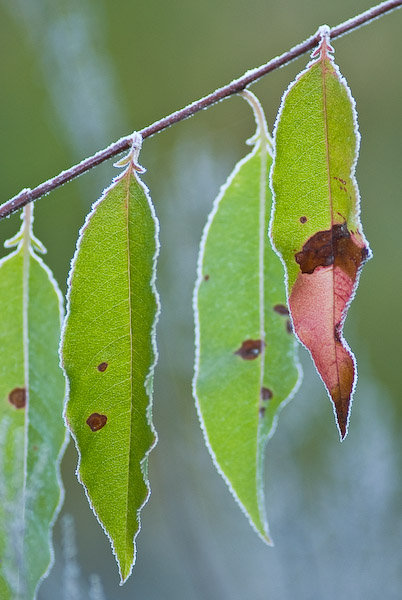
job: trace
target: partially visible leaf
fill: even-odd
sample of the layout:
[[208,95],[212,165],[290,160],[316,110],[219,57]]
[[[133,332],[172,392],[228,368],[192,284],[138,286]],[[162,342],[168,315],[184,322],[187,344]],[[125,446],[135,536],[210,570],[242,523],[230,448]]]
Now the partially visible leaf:
[[135,538],[140,528],[140,511],[150,494],[147,472],[148,455],[157,440],[151,420],[152,383],[156,354],[154,329],[158,313],[158,300],[154,284],[158,241],[158,223],[147,189],[139,178],[137,160],[141,138],[137,133],[128,161],[118,163],[129,165],[94,205],[81,231],[69,278],[68,309],[62,344],[63,363],[70,384],[69,397],[66,409],[66,420],[75,440],[79,455],[78,477],[84,486],[91,506],[110,539],[119,567],[122,583],[130,575],[135,558]]
[[322,40],[306,70],[299,75],[285,93],[275,129],[275,158],[272,174],[272,183],[275,199],[272,226],[272,240],[286,268],[289,305],[296,335],[310,352],[333,403],[341,440],[346,436],[352,396],[356,380],[355,359],[341,334],[348,307],[354,295],[362,266],[371,254],[360,223],[358,190],[355,178],[355,168],[360,138],[358,131],[354,100],[330,53],[329,31],[326,26],[321,29]]
[[271,201],[267,181],[267,174],[272,161],[264,117],[257,99],[248,92],[260,121],[253,151],[238,163],[216,200],[204,232],[199,255],[198,274],[194,297],[194,305],[196,324],[196,356],[194,390],[199,414],[208,447],[216,466],[254,528],[266,542],[270,542],[265,512],[263,486],[263,469],[265,444],[274,427],[279,408],[294,392],[300,375],[295,356],[295,340],[289,328],[282,265],[271,248],[267,232]]
[[28,205],[24,210],[21,232],[8,242],[7,246],[18,244],[17,250],[1,261],[0,268],[0,528],[0,599],[27,600],[35,597],[38,586],[52,564],[51,528],[62,499],[62,489],[59,471],[59,464],[66,437],[66,432],[62,416],[65,387],[63,374],[59,366],[58,350],[62,313],[62,300],[58,287],[49,270],[35,252],[35,248],[44,251],[43,246],[31,235],[32,205]]

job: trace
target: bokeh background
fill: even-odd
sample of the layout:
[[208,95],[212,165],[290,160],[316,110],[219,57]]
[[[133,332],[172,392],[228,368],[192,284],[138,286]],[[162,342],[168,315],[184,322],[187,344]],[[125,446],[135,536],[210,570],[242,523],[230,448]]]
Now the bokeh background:
[[[353,92],[358,107],[362,144],[357,173],[361,193],[364,230],[375,254],[362,273],[360,286],[346,323],[346,336],[357,356],[360,373],[348,438],[340,445],[330,403],[304,349],[299,350],[306,377],[298,395],[281,415],[277,432],[267,448],[266,486],[268,515],[275,548],[267,548],[253,532],[212,465],[203,443],[191,394],[193,354],[193,326],[191,306],[198,242],[214,198],[237,160],[247,152],[244,142],[254,131],[251,110],[241,98],[231,98],[145,142],[141,159],[161,223],[161,251],[158,282],[163,308],[158,330],[160,357],[155,383],[154,418],[160,441],[150,458],[151,499],[143,511],[136,566],[128,583],[119,588],[117,568],[107,540],[88,507],[83,490],[74,476],[77,454],[71,442],[61,465],[66,499],[54,531],[55,566],[39,592],[39,600],[132,599],[161,600],[313,600],[401,598],[402,580],[401,366],[402,234],[401,171],[402,155],[402,11],[397,11],[335,42],[336,59]],[[370,7],[370,0],[203,0],[119,0],[0,0],[0,57],[1,202],[25,187],[32,187],[118,138],[150,123],[275,56],[312,34],[322,24],[334,25]],[[117,171],[108,163],[36,202],[35,232],[48,248],[47,260],[63,291],[79,228],[91,205]],[[262,100],[271,129],[283,91],[308,60],[305,56],[251,87]],[[18,229],[19,218],[15,216],[0,223],[1,243]]]

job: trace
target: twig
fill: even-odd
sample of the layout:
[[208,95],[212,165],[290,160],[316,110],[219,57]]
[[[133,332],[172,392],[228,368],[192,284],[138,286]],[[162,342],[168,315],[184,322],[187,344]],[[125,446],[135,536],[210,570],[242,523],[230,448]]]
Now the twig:
[[[150,125],[139,131],[143,139],[151,136],[163,130],[228,97],[238,93],[267,74],[287,64],[311,50],[321,40],[318,31],[316,34],[279,56],[274,58],[264,65],[249,71],[239,78],[198,100]],[[132,141],[132,135],[122,138],[111,145],[43,183],[33,189],[24,189],[18,194],[0,206],[0,219],[9,215],[31,202],[45,195],[96,166],[130,148]],[[387,0],[370,9],[338,25],[330,30],[330,38],[334,39],[352,31],[388,13],[393,10],[401,7],[402,0]]]

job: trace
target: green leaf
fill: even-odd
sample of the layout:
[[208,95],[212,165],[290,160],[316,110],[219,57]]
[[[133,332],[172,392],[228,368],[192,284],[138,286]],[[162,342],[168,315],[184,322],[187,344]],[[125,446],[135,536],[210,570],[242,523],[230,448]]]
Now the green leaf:
[[59,471],[59,465],[66,438],[66,432],[62,416],[65,388],[64,376],[59,366],[58,350],[62,313],[62,299],[56,283],[49,270],[35,253],[35,248],[44,251],[43,246],[32,236],[32,205],[24,208],[22,231],[5,245],[19,245],[14,252],[1,261],[0,270],[0,542],[0,596],[2,600],[26,600],[36,597],[36,591],[41,580],[47,573],[53,560],[51,529],[62,500],[62,489]]
[[352,397],[357,377],[355,359],[343,337],[342,330],[348,307],[354,295],[362,265],[372,255],[363,234],[359,214],[359,196],[355,176],[355,167],[360,139],[354,100],[330,53],[334,52],[329,43],[329,30],[325,25],[321,30],[321,42],[306,70],[299,75],[285,93],[277,120],[275,134],[275,159],[272,171],[272,184],[275,200],[271,232],[273,243],[283,261],[287,276],[287,291],[294,330],[300,340],[308,349],[333,403],[341,439],[346,437]]
[[147,472],[148,455],[157,440],[151,420],[152,383],[156,354],[154,330],[158,313],[158,300],[154,284],[158,243],[158,223],[147,189],[137,175],[141,168],[136,164],[142,136],[136,134],[127,167],[94,205],[81,231],[69,278],[68,309],[62,344],[62,360],[69,382],[69,398],[66,409],[66,420],[75,440],[79,456],[78,476],[85,489],[91,506],[110,539],[119,567],[122,583],[130,575],[135,558],[135,538],[140,528],[140,512],[150,494]]
[[266,177],[272,161],[264,116],[257,100],[249,91],[247,98],[253,104],[259,123],[259,130],[252,152],[238,163],[216,200],[204,232],[199,255],[198,274],[194,297],[194,305],[196,324],[196,358],[194,384],[194,394],[207,445],[217,468],[254,528],[266,542],[270,543],[264,505],[263,482],[264,449],[267,439],[273,432],[279,408],[295,392],[299,378],[299,371],[295,356],[295,338],[289,330],[282,265],[272,249],[267,232],[271,201]]

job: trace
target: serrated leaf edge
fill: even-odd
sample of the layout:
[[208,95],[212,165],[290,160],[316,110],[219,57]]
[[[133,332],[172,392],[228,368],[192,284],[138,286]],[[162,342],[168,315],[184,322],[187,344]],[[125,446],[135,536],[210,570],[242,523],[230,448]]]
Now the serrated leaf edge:
[[[159,295],[156,288],[156,269],[160,248],[159,235],[160,229],[159,222],[153,205],[148,187],[138,176],[132,160],[133,153],[131,150],[128,157],[128,165],[124,171],[112,179],[112,183],[104,189],[100,197],[92,205],[79,232],[74,255],[71,261],[67,284],[67,312],[63,323],[59,348],[60,364],[66,379],[67,392],[63,415],[66,427],[74,441],[78,456],[78,460],[75,473],[84,490],[89,505],[96,519],[109,540],[118,568],[120,579],[120,586],[124,584],[131,574],[136,561],[137,549],[136,540],[141,530],[141,522],[140,513],[150,498],[151,488],[146,472],[146,466],[149,455],[158,443],[158,436],[152,420],[152,411],[153,399],[151,383],[153,379],[154,372],[159,356],[156,341],[156,327],[159,319],[161,307]],[[155,298],[156,306],[155,317],[151,331],[152,345],[154,360],[145,379],[144,385],[149,401],[146,413],[148,425],[154,437],[154,441],[146,452],[140,463],[144,483],[147,488],[148,493],[143,503],[137,510],[137,518],[138,528],[133,538],[133,559],[130,569],[127,574],[123,575],[112,537],[98,516],[92,502],[88,491],[80,476],[81,453],[75,435],[70,429],[67,418],[66,413],[69,396],[69,379],[65,370],[63,360],[63,349],[65,330],[69,317],[71,284],[76,262],[84,233],[97,208],[118,183],[127,176],[133,176],[144,191],[155,227],[155,253],[153,257],[153,267],[150,285]],[[117,162],[115,166],[127,165],[124,158]]]
[[[321,39],[318,46],[314,48],[311,54],[311,59],[303,70],[297,74],[295,78],[288,86],[282,96],[280,105],[274,125],[273,132],[273,160],[269,175],[269,184],[272,195],[272,204],[269,231],[271,246],[283,264],[285,276],[285,283],[287,303],[289,304],[288,276],[286,263],[277,249],[274,242],[272,232],[275,211],[276,199],[272,180],[276,157],[276,133],[284,108],[287,96],[302,76],[321,59],[318,53],[324,40],[333,53],[333,49],[330,43],[330,27],[324,24],[318,28]],[[348,83],[335,62],[333,54],[326,54],[333,67],[340,83],[345,89],[351,105],[356,140],[354,158],[351,168],[350,177],[356,192],[356,217],[360,222],[361,206],[361,198],[356,176],[356,170],[359,154],[361,137],[358,125],[356,102],[352,94]],[[351,393],[345,436],[343,438],[337,419],[336,409],[329,392],[312,359],[314,367],[322,382],[330,400],[341,442],[347,437],[355,389],[358,381],[358,374],[356,358],[343,334],[343,326],[347,316],[348,310],[356,294],[361,274],[360,268],[356,275],[356,279],[352,293],[344,309],[340,323],[340,329],[341,333],[340,340],[345,349],[349,351],[354,364],[355,376]],[[370,246],[361,227],[361,235],[365,243],[368,253],[365,263],[373,256]],[[310,352],[297,335],[295,331],[292,315],[289,314],[295,336],[301,345],[306,348],[311,356]]]

